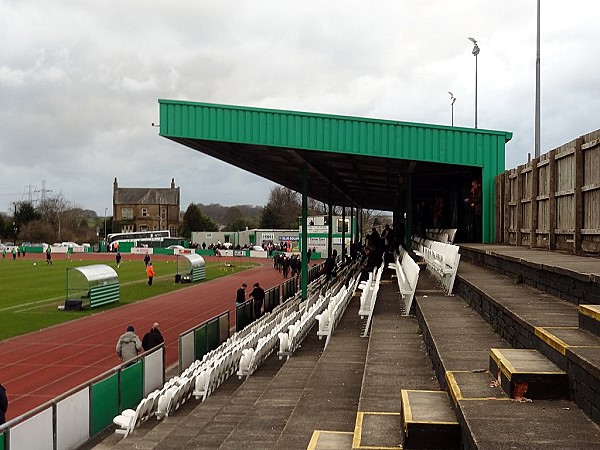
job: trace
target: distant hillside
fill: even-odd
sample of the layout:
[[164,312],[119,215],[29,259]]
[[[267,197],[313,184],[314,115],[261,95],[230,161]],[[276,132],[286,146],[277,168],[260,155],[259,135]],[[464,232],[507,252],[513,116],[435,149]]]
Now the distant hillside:
[[225,224],[230,223],[232,218],[244,217],[260,221],[261,214],[263,210],[263,206],[244,205],[226,206],[219,204],[214,204],[205,205],[198,202],[198,205],[203,214],[205,214],[219,224]]

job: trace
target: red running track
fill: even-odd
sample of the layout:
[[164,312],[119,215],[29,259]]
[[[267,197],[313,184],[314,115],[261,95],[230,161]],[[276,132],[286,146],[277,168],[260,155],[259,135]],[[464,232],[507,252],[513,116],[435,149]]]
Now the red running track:
[[244,261],[261,262],[262,266],[178,290],[129,305],[96,314],[14,338],[0,341],[0,381],[7,390],[9,401],[7,420],[14,418],[34,408],[120,364],[115,352],[116,341],[131,323],[141,339],[154,322],[159,322],[166,344],[166,365],[170,366],[178,360],[178,336],[183,332],[225,311],[230,310],[230,326],[235,324],[235,291],[244,282],[248,285],[248,294],[253,284],[258,281],[265,290],[284,282],[282,275],[273,269],[270,260],[236,258],[236,262]]

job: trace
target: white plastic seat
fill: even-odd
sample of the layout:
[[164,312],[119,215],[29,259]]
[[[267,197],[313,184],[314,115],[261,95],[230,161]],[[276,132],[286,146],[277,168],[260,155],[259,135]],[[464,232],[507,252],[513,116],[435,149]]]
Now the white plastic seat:
[[114,432],[118,434],[122,434],[126,437],[138,426],[141,421],[141,417],[145,415],[145,412],[152,400],[145,398],[140,401],[135,410],[131,409],[127,409],[113,419],[113,423],[119,427]]

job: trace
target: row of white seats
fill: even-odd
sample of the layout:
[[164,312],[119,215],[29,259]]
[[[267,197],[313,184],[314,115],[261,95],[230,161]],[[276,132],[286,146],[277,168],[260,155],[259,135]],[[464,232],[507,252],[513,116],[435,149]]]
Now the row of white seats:
[[[372,317],[379,290],[381,277],[384,267],[384,263],[382,262],[381,266],[375,269],[374,273],[372,273],[368,276],[373,279],[373,282],[365,284],[361,294],[360,301],[359,315],[364,318],[366,316],[366,323],[361,337],[368,337],[372,319]],[[361,285],[359,283],[359,290]]]
[[281,313],[279,318],[263,329],[263,332],[258,334],[259,338],[255,341],[255,345],[251,345],[244,350],[239,360],[237,374],[240,379],[244,376],[249,377],[267,358],[276,348],[278,339],[283,330],[287,330],[301,318],[303,310],[307,309],[311,302],[311,298],[318,297],[319,291],[323,285],[325,280],[325,276],[321,276],[308,285],[308,300],[300,303],[301,293],[297,294],[292,301],[280,306],[286,309]]
[[317,295],[310,296],[304,304],[304,310],[300,318],[292,325],[288,327],[288,333],[279,333],[280,345],[278,355],[281,360],[284,356],[289,357],[301,344],[314,324],[317,317],[322,315],[331,302],[344,286],[343,281],[348,274],[356,270],[357,263],[341,266],[335,278],[330,281],[325,290]]
[[446,243],[453,244],[457,230],[456,228],[449,229],[437,228],[432,229],[426,229],[425,232],[428,239],[440,242]]
[[342,317],[357,287],[360,277],[360,273],[350,279],[347,286],[342,285],[338,292],[332,297],[327,308],[320,314],[315,317],[318,322],[318,329],[317,334],[320,340],[324,335],[326,338],[324,348],[326,348],[334,331]]
[[424,259],[427,265],[428,270],[439,282],[446,295],[451,295],[458,268],[460,257],[458,246],[434,241],[430,247],[424,247]]
[[373,309],[376,298],[383,269],[383,262],[382,265],[376,268],[371,272],[370,272],[367,280],[359,283],[358,288],[361,292],[359,311],[358,314],[363,318],[368,316]]
[[117,426],[115,433],[127,436],[149,418],[155,415],[158,420],[166,417],[171,413],[176,410],[191,396],[194,385],[194,378],[182,377],[175,377],[170,380],[159,390],[154,391],[140,401],[135,410],[131,409],[126,409],[119,415],[114,418],[113,423]]
[[[265,315],[251,325],[236,333],[216,349],[205,354],[202,360],[196,360],[179,376],[170,379],[160,390],[156,390],[140,401],[135,410],[127,409],[113,419],[113,423],[117,426],[116,433],[126,436],[151,416],[155,416],[160,420],[178,409],[192,394],[197,399],[205,400],[218,386],[237,370],[239,360],[245,349],[255,346],[269,334],[269,330],[274,328],[281,322],[285,327],[288,322],[296,317],[296,312],[291,314],[291,318],[285,319],[290,312],[298,308],[300,298],[298,294],[294,299],[276,307],[272,313]],[[313,291],[323,283],[323,279],[319,279],[312,287]]]
[[425,238],[422,238],[418,236],[414,235],[412,239],[411,245],[413,253],[420,258],[424,258],[425,249],[430,247],[433,240]]
[[287,332],[282,332],[278,334],[279,342],[279,348],[278,355],[281,360],[284,356],[289,357],[298,348],[312,327],[316,316],[321,313],[326,306],[329,300],[331,293],[326,293],[325,295],[319,294],[311,299],[310,305],[304,309],[299,318],[292,324],[288,326]]
[[388,265],[388,267],[395,270],[399,290],[403,300],[405,311],[405,315],[409,315],[414,297],[419,276],[420,268],[416,262],[411,258],[407,251],[400,247],[398,252],[395,253],[395,262]]

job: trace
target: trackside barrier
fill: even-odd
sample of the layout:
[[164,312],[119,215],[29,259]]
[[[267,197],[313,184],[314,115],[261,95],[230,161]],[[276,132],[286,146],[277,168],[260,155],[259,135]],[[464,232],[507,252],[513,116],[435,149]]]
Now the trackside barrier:
[[298,277],[294,277],[282,283],[281,288],[282,286],[282,302],[286,301],[295,295],[298,291]]
[[112,424],[113,417],[124,409],[135,407],[147,392],[151,392],[164,384],[165,370],[164,345],[159,346],[76,387],[48,402],[0,426],[0,450],[69,450],[78,448],[92,437]]
[[309,283],[317,279],[322,272],[325,264],[323,261],[322,263],[318,264],[316,264],[312,267],[309,268],[308,273],[308,281]]
[[179,335],[179,372],[180,376],[195,360],[201,360],[204,355],[217,348],[229,338],[230,322],[228,310],[184,332]]
[[265,292],[264,309],[264,314],[269,313],[273,311],[275,307],[279,305],[280,301],[280,286],[275,286]]
[[236,331],[241,331],[252,322],[253,318],[253,300],[249,300],[245,302],[236,306]]

